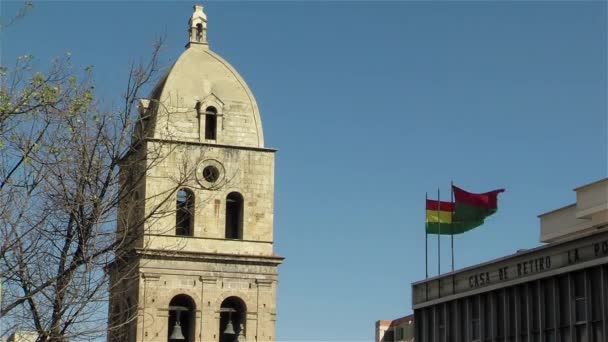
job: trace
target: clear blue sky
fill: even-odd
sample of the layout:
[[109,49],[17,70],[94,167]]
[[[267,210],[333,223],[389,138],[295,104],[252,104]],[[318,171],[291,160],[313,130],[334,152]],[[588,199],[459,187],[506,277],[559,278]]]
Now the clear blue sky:
[[[574,202],[573,187],[607,176],[607,7],[605,2],[481,2],[216,2],[204,3],[209,19],[210,47],[234,65],[252,88],[261,109],[267,146],[279,148],[276,165],[275,250],[287,258],[279,273],[277,340],[373,340],[375,320],[399,317],[411,312],[411,282],[424,278],[424,192],[435,194],[438,186],[447,199],[450,180],[470,191],[481,192],[504,187],[497,212],[483,227],[455,238],[457,269],[538,245],[538,214]],[[122,92],[129,61],[145,57],[155,36],[165,34],[168,44],[163,56],[168,66],[183,50],[192,2],[44,2],[37,3],[31,14],[2,33],[2,64],[12,64],[17,56],[31,52],[43,68],[54,57],[70,51],[77,66],[94,65],[97,87],[108,100]],[[433,237],[430,261],[432,275],[436,272],[436,241]],[[3,16],[13,12],[19,3],[2,2]],[[450,268],[447,247],[442,255],[442,269]]]

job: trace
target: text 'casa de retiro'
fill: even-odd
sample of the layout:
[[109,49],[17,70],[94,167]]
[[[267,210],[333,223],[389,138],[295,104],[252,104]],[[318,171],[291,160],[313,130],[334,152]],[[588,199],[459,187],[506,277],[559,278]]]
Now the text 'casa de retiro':
[[273,341],[275,337],[277,269],[283,258],[273,253],[274,149],[265,148],[261,117],[253,94],[239,73],[225,60],[210,49],[207,37],[207,17],[201,5],[196,5],[188,24],[188,40],[185,50],[155,87],[149,98],[140,102],[141,124],[133,135],[137,147],[124,158],[121,167],[121,179],[126,184],[136,184],[131,200],[120,203],[118,230],[125,236],[135,236],[131,243],[124,244],[111,268],[109,325],[116,328],[109,331],[109,341]]

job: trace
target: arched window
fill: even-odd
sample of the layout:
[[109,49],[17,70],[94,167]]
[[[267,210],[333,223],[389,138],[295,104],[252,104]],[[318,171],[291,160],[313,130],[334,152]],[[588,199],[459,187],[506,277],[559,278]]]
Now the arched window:
[[201,42],[202,38],[202,23],[201,25],[200,23],[196,25],[196,40],[197,42]]
[[191,297],[182,294],[176,296],[171,300],[169,305],[168,332],[167,338],[169,342],[175,341],[188,342],[195,342],[195,318],[196,306]]
[[205,139],[210,140],[216,140],[217,136],[217,109],[212,106],[206,108],[205,113]]
[[192,236],[193,232],[194,203],[194,195],[192,191],[188,189],[182,188],[177,192],[176,211],[176,235],[181,236]]
[[227,195],[226,202],[225,232],[225,237],[228,239],[243,239],[243,204],[244,200],[241,194],[237,192],[232,192]]
[[247,310],[246,305],[241,298],[232,296],[225,299],[220,306],[220,311],[219,342],[246,341],[246,316]]

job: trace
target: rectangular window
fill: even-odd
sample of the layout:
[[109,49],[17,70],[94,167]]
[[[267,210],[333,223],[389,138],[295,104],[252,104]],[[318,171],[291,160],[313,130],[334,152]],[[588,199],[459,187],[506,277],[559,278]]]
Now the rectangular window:
[[569,327],[563,327],[565,328],[560,328],[560,338],[561,342],[571,342],[570,330]]
[[452,329],[453,331],[452,309],[453,305],[452,302],[444,303],[445,307],[445,311],[446,327],[445,334],[446,332],[446,338],[445,336],[446,341],[453,341],[452,335],[453,337]]
[[415,333],[415,340],[418,341],[424,341],[425,339],[423,327],[423,317],[424,311],[421,309],[417,310],[415,310],[414,315],[415,313],[414,322],[420,322],[414,325]]
[[531,341],[536,342],[540,342],[540,310],[539,281],[535,281],[530,283],[528,288],[529,292],[530,310],[530,316],[531,320],[530,324],[531,332]]
[[451,313],[451,303],[444,303],[443,306],[444,324],[445,328],[444,333],[444,340],[448,342],[452,341],[451,334],[451,323],[450,319]]
[[445,304],[440,304],[436,306],[437,311],[438,331],[438,336],[437,340],[441,342],[445,342],[446,341],[445,336],[445,315],[444,310]]
[[520,336],[522,336],[522,340],[527,340],[528,330],[528,311],[527,290],[527,286],[524,284],[518,287],[519,297],[519,324]]
[[531,341],[534,342],[540,342],[540,333],[538,332],[534,333],[534,331],[531,336]]
[[504,341],[504,320],[505,316],[504,313],[505,309],[504,302],[504,294],[503,290],[498,290],[495,294],[496,298],[495,303],[495,309],[496,335],[497,341]]
[[549,330],[554,328],[554,322],[555,306],[554,297],[553,278],[549,278],[542,281],[543,291],[543,322],[545,330]]
[[556,337],[555,322],[555,307],[556,309],[555,300],[555,290],[554,285],[556,278],[549,278],[541,281],[542,287],[542,293],[543,297],[542,308],[542,323],[544,330],[544,342],[550,342],[555,341]]
[[453,301],[449,304],[450,310],[450,315],[449,313],[448,318],[450,321],[450,334],[448,337],[449,341],[457,341],[458,331],[458,321],[459,315],[456,314],[458,311],[457,301]]
[[514,341],[516,333],[516,321],[517,317],[515,309],[515,287],[510,287],[505,290],[506,297],[506,301],[508,314],[507,327],[507,336],[509,337],[509,341]]
[[434,311],[435,311],[433,307],[431,307],[426,309],[427,321],[428,322],[427,327],[427,340],[425,340],[429,342],[433,342],[435,341],[434,334],[435,325],[434,324]]
[[471,341],[479,341],[480,337],[480,328],[479,305],[479,296],[477,295],[473,296],[469,302],[470,304],[470,309],[471,317],[470,322],[471,322],[470,326],[471,330]]
[[549,331],[545,331],[544,340],[546,342],[552,342],[556,341],[555,335],[555,331],[553,330],[547,330]]
[[[602,266],[602,282],[604,309],[604,319],[608,321],[608,266],[606,266],[608,265]],[[608,330],[604,334],[608,336]],[[607,324],[606,327],[608,329],[608,322],[604,322]]]
[[595,267],[589,271],[589,275],[590,291],[589,295],[590,299],[589,302],[591,306],[591,319],[592,323],[591,330],[592,335],[590,341],[595,342],[603,341],[604,331],[603,331],[602,308],[604,301],[604,289],[602,286],[602,267]]
[[482,310],[483,332],[483,339],[487,342],[492,341],[492,313],[491,296],[488,292],[482,296],[482,307],[481,312]]
[[403,341],[404,339],[404,328],[400,327],[396,329],[396,340],[399,341]]
[[460,341],[464,342],[467,341],[467,324],[466,303],[465,301],[461,299],[462,300],[458,300],[459,312],[459,317]]
[[601,278],[601,267],[597,267],[589,270],[590,290],[590,300],[589,302],[592,307],[591,310],[591,320],[595,322],[602,319],[602,306],[603,300],[602,296],[603,292]]
[[[598,299],[593,302],[603,303],[603,319],[608,320],[608,266],[605,265],[597,268],[597,278],[596,282],[599,282],[599,291]],[[602,341],[604,342],[608,340],[608,322],[604,321],[594,321],[592,329],[593,329],[593,342],[597,342]],[[599,308],[602,304],[598,304]]]
[[580,324],[575,327],[576,335],[575,334],[576,340],[574,341],[579,342],[587,342],[587,329],[586,324]]
[[594,322],[592,326],[592,333],[593,335],[591,341],[594,342],[605,342],[604,337],[602,323],[600,322]]
[[533,334],[538,334],[539,330],[539,321],[540,317],[539,312],[539,294],[538,283],[539,282],[535,281],[530,283],[528,288],[529,292],[530,308],[531,326],[531,330]]
[[557,286],[558,284],[557,298],[558,296],[558,319],[560,327],[570,327],[570,297],[569,278],[568,274],[558,276]]
[[574,291],[574,315],[575,323],[582,323],[586,321],[586,291],[585,287],[586,283],[585,278],[585,271],[581,271],[574,274],[573,279]]

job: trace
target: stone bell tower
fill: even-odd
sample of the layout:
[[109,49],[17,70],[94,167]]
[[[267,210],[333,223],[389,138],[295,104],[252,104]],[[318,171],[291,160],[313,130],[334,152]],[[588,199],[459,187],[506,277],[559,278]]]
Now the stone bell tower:
[[277,269],[283,258],[273,253],[274,149],[265,148],[259,110],[252,92],[237,71],[225,60],[210,50],[207,38],[207,17],[201,5],[196,5],[188,26],[188,41],[186,49],[156,86],[149,98],[140,102],[140,122],[133,136],[134,149],[122,159],[121,176],[123,187],[130,187],[121,199],[118,217],[119,245],[115,262],[110,268],[109,341],[219,341],[275,341]]

